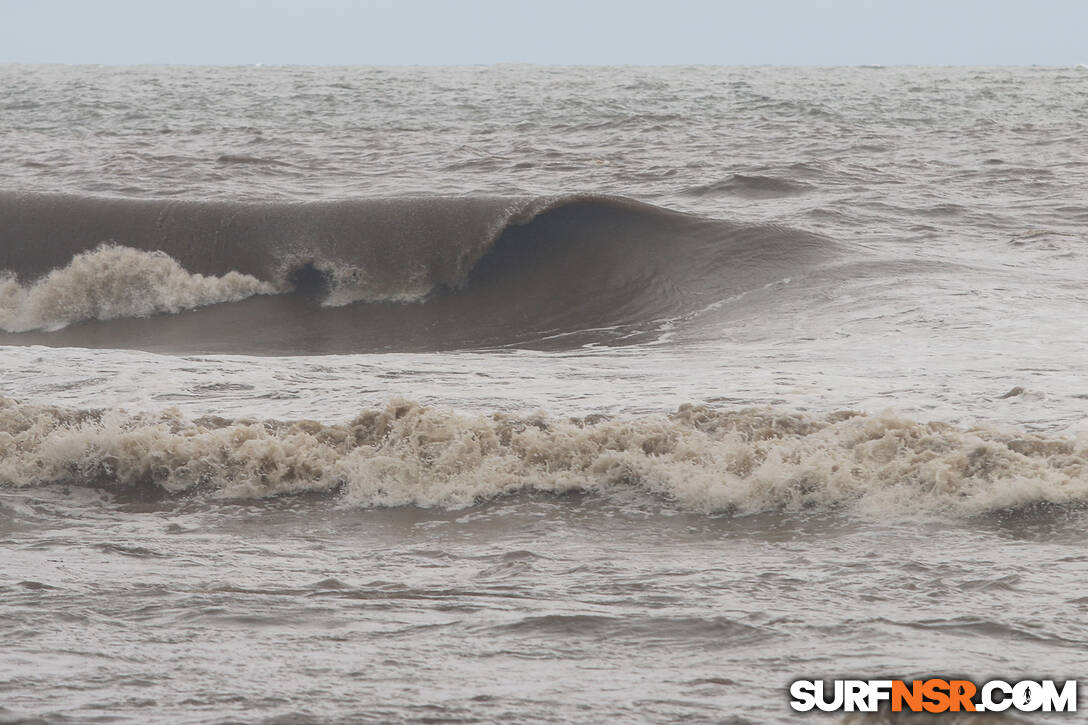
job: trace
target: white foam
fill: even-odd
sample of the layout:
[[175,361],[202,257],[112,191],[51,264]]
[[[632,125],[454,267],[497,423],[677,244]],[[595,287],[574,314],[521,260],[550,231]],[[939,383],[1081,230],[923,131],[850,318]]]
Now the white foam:
[[56,330],[78,321],[92,319],[104,320],[176,312],[213,304],[236,301],[258,294],[272,294],[282,290],[252,276],[234,272],[219,277],[190,273],[171,257],[161,252],[148,252],[111,244],[104,244],[93,250],[75,256],[67,266],[54,270],[37,282],[22,284],[10,274],[0,277],[0,329],[9,332],[24,332],[34,330]]
[[1088,436],[1060,438],[982,428],[963,429],[942,423],[920,423],[892,415],[835,414],[825,417],[766,409],[721,410],[688,405],[669,415],[579,419],[456,412],[397,400],[338,425],[253,419],[187,418],[175,409],[135,415],[118,410],[86,411],[22,404],[0,397],[0,484],[22,487],[60,483],[119,489],[152,485],[170,492],[205,490],[216,496],[257,498],[304,492],[336,492],[347,503],[364,507],[412,505],[457,508],[518,491],[607,493],[631,489],[652,494],[688,510],[704,512],[850,508],[857,511],[897,515],[927,512],[970,514],[1037,503],[1088,504]]

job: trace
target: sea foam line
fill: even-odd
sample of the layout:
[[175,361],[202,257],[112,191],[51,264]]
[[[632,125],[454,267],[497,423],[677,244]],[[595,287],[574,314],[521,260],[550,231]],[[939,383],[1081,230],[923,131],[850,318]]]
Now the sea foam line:
[[54,484],[94,486],[114,490],[149,488],[168,494],[200,491],[213,497],[258,498],[300,493],[329,493],[360,507],[412,505],[455,509],[518,491],[612,493],[637,490],[696,512],[847,509],[898,516],[920,512],[970,514],[1040,503],[1088,505],[1088,436],[1064,438],[980,427],[965,429],[939,422],[921,423],[890,414],[837,413],[826,416],[758,408],[730,410],[688,404],[667,415],[572,418],[460,412],[397,399],[342,424],[210,417],[189,419],[174,408],[152,413],[128,413],[122,410],[82,410],[24,404],[0,397],[0,485],[21,488]]

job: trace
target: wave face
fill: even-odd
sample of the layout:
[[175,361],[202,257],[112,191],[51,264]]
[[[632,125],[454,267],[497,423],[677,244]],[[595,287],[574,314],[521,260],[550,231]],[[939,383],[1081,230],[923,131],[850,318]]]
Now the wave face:
[[980,428],[963,429],[942,423],[920,423],[895,416],[841,412],[822,417],[764,409],[726,410],[688,404],[665,416],[569,418],[463,413],[396,400],[342,424],[212,417],[189,419],[174,409],[148,414],[29,405],[0,398],[0,484],[21,488],[55,484],[95,486],[126,493],[151,491],[166,494],[205,492],[217,497],[257,498],[306,493],[332,493],[359,507],[415,506],[457,508],[516,492],[628,494],[645,492],[691,511],[710,513],[843,508],[900,515],[925,511],[968,515],[1035,504],[1088,505],[1088,441]]
[[[825,237],[771,225],[746,225],[692,216],[617,197],[584,194],[553,197],[424,197],[301,203],[162,201],[0,193],[0,270],[7,270],[0,298],[0,327],[9,333],[56,329],[83,320],[129,319],[107,325],[88,323],[57,334],[20,336],[14,342],[251,352],[422,350],[494,345],[642,341],[663,323],[795,273],[833,256],[833,244]],[[170,318],[137,319],[286,291],[294,292]]]

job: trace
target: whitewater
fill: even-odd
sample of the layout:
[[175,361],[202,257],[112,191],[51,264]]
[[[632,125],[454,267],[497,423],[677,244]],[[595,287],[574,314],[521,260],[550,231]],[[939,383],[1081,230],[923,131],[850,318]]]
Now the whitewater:
[[0,65],[0,548],[0,723],[681,722],[792,722],[787,685],[796,679],[1083,679],[1088,669],[1088,381],[1088,200],[1088,73],[1080,68],[602,68],[507,66],[453,68],[91,67]]

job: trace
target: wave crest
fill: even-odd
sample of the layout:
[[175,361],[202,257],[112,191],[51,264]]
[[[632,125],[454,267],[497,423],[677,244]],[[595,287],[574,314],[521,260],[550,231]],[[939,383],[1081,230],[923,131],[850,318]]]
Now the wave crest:
[[687,404],[671,414],[636,417],[593,416],[578,419],[456,412],[398,399],[337,426],[317,422],[183,417],[176,409],[135,415],[119,410],[90,411],[30,405],[0,398],[0,485],[21,487],[55,484],[88,485],[123,491],[147,486],[166,494],[202,491],[217,497],[254,498],[325,491],[359,507],[414,506],[458,508],[519,491],[619,493],[637,491],[665,499],[686,510],[708,513],[847,508],[898,515],[927,511],[971,514],[1038,503],[1088,504],[1088,441],[918,422],[887,414],[836,413],[823,417],[764,409],[723,410]]

